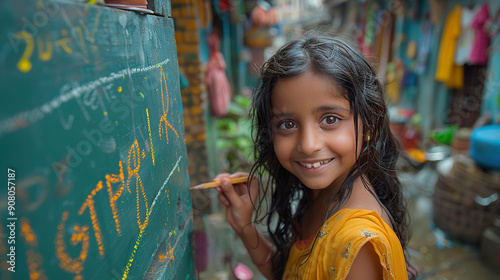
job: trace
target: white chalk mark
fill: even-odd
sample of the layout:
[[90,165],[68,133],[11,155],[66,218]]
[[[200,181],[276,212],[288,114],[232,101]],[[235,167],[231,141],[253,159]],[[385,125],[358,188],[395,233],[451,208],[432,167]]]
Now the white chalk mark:
[[[133,250],[131,254],[128,262],[124,270],[123,277],[122,275],[122,280],[124,280],[128,278],[129,271],[132,264],[133,263],[135,254],[137,250],[137,246],[140,244],[143,234],[147,227],[147,226],[144,228],[140,229],[140,231]],[[151,214],[154,207],[163,190],[167,184],[170,178],[173,173],[177,168],[182,156],[180,156],[172,169],[170,173],[167,177],[162,186],[155,197],[152,204],[148,211],[148,216]],[[174,247],[177,245],[178,241],[177,241]],[[185,224],[187,224],[187,220]],[[179,240],[180,236],[178,239]]]
[[148,216],[151,214],[156,203],[162,192],[166,186],[171,176],[177,168],[182,156],[180,156],[177,161],[170,173],[164,182],[162,186],[156,195],[148,211]]
[[91,118],[84,105],[83,105],[81,100],[79,99],[81,98],[76,98],[76,100],[78,104],[83,115],[88,122],[89,120],[90,122]]
[[[51,114],[62,105],[73,99],[78,98],[83,94],[118,79],[123,79],[124,74],[128,76],[134,74],[145,72],[159,68],[169,62],[169,58],[165,60],[153,65],[141,68],[124,69],[117,72],[113,72],[106,76],[101,77],[95,80],[82,85],[77,84],[73,87],[67,84],[63,85],[61,94],[49,101],[39,107],[16,114],[16,115],[0,121],[0,138],[4,135],[15,131],[24,127],[26,127],[42,119],[47,115]],[[20,123],[27,123],[27,125],[19,126],[15,124]],[[66,88],[71,88],[68,90],[63,90]]]
[[59,115],[62,127],[66,130],[70,130],[72,126],[74,120],[74,116],[69,114],[67,122],[65,119],[62,112],[60,111],[59,110]]

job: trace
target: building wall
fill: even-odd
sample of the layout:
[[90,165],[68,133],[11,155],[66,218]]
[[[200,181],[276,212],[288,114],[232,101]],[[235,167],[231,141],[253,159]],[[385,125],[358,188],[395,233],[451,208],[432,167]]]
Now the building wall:
[[[201,56],[201,48],[204,43],[200,38],[200,29],[205,29],[210,21],[210,10],[207,6],[211,2],[200,0],[172,0],[172,16],[175,26],[175,38],[177,47],[178,59],[180,71],[184,74],[188,81],[189,85],[181,91],[185,132],[185,140],[187,148],[188,160],[188,171],[190,179],[190,185],[196,185],[210,180],[207,147],[207,131],[206,127],[207,105],[207,91],[204,79],[206,70],[206,67]],[[193,208],[196,214],[202,211],[206,211],[210,209],[210,200],[206,193],[200,191],[192,192]]]
[[181,91],[183,106],[183,114],[185,129],[185,141],[187,146],[188,152],[189,167],[188,167],[191,184],[196,184],[204,182],[208,180],[208,166],[206,162],[206,133],[204,113],[206,109],[207,96],[205,83],[204,80],[205,68],[200,58],[200,53],[198,29],[200,25],[197,18],[199,12],[196,3],[198,1],[190,0],[172,0],[172,17],[174,18],[175,30],[175,38],[177,47],[178,59],[180,69],[187,78],[189,85]]

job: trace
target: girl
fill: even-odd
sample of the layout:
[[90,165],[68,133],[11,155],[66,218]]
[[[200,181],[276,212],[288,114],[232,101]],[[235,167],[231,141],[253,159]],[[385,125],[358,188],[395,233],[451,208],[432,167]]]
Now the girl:
[[[251,180],[243,184],[230,185],[229,178],[247,176],[245,173],[221,174],[214,179],[222,182],[218,189],[220,202],[225,205],[227,221],[242,240],[254,262],[264,276],[270,279],[408,279],[403,250],[409,239],[408,223],[400,183],[396,175],[395,165],[399,154],[398,145],[391,132],[382,88],[372,68],[360,53],[338,38],[308,36],[285,45],[263,65],[260,74],[260,83],[254,92],[251,113],[253,118],[256,161],[250,172]],[[257,218],[262,206],[266,206],[267,226],[273,245],[269,243],[251,220],[255,208]],[[270,191],[271,205],[263,205],[264,199]],[[259,197],[259,189],[264,192]]]

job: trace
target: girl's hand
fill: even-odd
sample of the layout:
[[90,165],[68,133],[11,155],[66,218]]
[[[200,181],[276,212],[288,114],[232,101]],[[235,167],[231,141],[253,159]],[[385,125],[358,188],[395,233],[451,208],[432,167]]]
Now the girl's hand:
[[254,177],[248,187],[246,182],[232,185],[229,181],[230,178],[247,177],[248,173],[239,172],[232,174],[224,173],[217,175],[213,181],[221,181],[221,186],[215,188],[219,193],[218,198],[221,203],[226,206],[226,219],[237,234],[241,236],[242,230],[247,226],[252,223],[252,216],[254,208],[254,204],[257,199],[258,193],[258,188],[256,179]]

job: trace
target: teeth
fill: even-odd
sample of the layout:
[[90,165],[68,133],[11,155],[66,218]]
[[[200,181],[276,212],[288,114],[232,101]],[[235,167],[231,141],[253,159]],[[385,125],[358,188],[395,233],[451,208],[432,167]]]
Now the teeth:
[[300,164],[309,169],[312,168],[317,168],[321,166],[322,164],[326,164],[330,162],[330,160],[324,160],[326,161],[317,162],[310,164],[312,163],[305,163],[299,162]]

